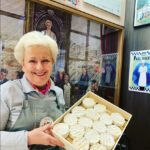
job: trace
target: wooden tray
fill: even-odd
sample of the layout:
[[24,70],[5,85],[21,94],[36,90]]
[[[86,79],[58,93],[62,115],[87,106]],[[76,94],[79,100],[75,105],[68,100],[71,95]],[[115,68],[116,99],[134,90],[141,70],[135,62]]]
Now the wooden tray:
[[[82,102],[84,98],[93,98],[97,103],[105,105],[107,109],[107,113],[111,114],[113,112],[119,113],[125,118],[125,122],[123,126],[121,127],[122,133],[119,137],[115,142],[115,144],[113,148],[111,149],[114,150],[123,133],[127,126],[132,116],[131,114],[127,112],[115,105],[109,102],[101,97],[98,96],[92,92],[89,92],[85,95],[71,107],[60,117],[54,122],[54,125],[58,123],[63,122],[64,116],[69,113],[70,113],[72,109],[76,106],[80,105]],[[73,147],[72,143],[72,139],[68,137],[66,139],[64,138],[53,130],[52,133],[53,131],[54,136],[64,143],[65,147],[66,150],[77,150]]]

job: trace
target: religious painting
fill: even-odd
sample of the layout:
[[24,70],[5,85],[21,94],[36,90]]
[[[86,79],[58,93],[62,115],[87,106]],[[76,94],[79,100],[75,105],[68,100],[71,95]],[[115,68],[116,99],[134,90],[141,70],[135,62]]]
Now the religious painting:
[[102,55],[102,59],[103,59],[101,67],[102,67],[102,73],[100,81],[100,86],[105,87],[115,88],[116,71],[116,65],[117,55],[118,57],[117,53],[113,53],[111,54],[106,54]]
[[145,93],[150,93],[150,50],[143,50],[141,51],[134,51],[130,52],[130,62],[129,79],[129,90],[132,91],[140,92]]
[[66,55],[69,49],[69,43],[68,39],[69,35],[70,21],[71,16],[70,14],[63,11],[60,11],[50,7],[36,3],[34,3],[33,13],[34,15],[31,14],[30,16],[30,20],[32,20],[33,24],[34,25],[30,26],[31,29],[29,30],[36,30],[41,32],[44,34],[49,36],[56,41],[59,49],[59,52],[56,63],[53,68],[53,72],[51,77],[54,78],[57,74],[60,68],[61,69],[65,70],[66,57],[67,57]]

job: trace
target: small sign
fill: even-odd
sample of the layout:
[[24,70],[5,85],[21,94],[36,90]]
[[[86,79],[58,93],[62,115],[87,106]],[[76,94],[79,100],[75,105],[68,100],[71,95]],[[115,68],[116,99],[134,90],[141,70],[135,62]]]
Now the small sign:
[[84,0],[84,2],[85,2],[99,8],[109,12],[118,16],[121,16],[122,0]]
[[134,91],[146,93],[150,93],[150,50],[143,50],[141,51],[134,51],[130,52],[130,62],[129,79],[129,89],[130,91]]

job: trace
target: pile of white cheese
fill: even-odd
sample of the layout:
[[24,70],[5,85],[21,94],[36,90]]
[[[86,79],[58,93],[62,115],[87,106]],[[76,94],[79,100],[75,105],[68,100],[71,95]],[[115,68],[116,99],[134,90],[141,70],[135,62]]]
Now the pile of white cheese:
[[109,110],[107,110],[106,106],[95,102],[95,100],[91,98],[85,98],[80,106],[75,106],[71,111],[71,112],[66,115],[65,116],[63,122],[59,123],[54,126],[53,130],[65,138],[69,137],[70,138],[72,139],[72,143],[74,148],[77,150],[111,150],[115,144],[115,142],[122,133],[121,127],[122,128],[125,122],[125,118],[119,113],[115,113],[115,112],[110,113]]

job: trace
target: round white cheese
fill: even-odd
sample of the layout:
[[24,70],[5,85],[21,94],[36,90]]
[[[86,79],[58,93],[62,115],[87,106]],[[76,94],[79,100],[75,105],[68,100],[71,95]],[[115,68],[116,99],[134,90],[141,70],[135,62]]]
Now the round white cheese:
[[84,129],[84,127],[78,124],[75,125],[70,128],[70,131],[69,135],[72,139],[84,137],[83,136],[85,132]]
[[125,122],[125,120],[123,116],[119,113],[112,113],[111,116],[112,119],[114,124],[118,126],[123,126]]
[[89,144],[88,140],[84,137],[80,138],[77,138],[73,140],[73,143],[72,143],[75,148],[75,150],[89,150]]
[[117,126],[115,125],[111,125],[107,127],[107,132],[111,134],[116,140],[122,133],[121,129]]
[[63,123],[59,123],[55,125],[53,129],[53,130],[65,138],[69,135],[69,128],[67,124]]
[[111,116],[107,113],[102,113],[100,116],[100,121],[101,121],[106,125],[111,125],[112,124],[112,120]]
[[90,147],[90,150],[107,150],[107,149],[104,145],[97,143],[93,145]]
[[86,108],[93,108],[96,103],[94,100],[95,99],[89,98],[85,98],[82,102],[83,106]]
[[99,113],[106,112],[106,106],[101,104],[96,104],[94,107],[94,111],[98,112]]
[[86,111],[84,110],[86,109],[81,106],[77,106],[72,109],[72,114],[73,114],[77,117],[81,117],[85,115]]
[[106,132],[107,127],[106,126],[102,121],[97,121],[93,123],[93,129],[97,131],[98,133],[102,133]]
[[72,126],[76,124],[77,124],[77,117],[74,115],[70,113],[68,113],[64,118],[64,123],[69,124],[67,125]]
[[89,141],[90,145],[98,143],[100,139],[100,134],[99,136],[98,132],[93,129],[90,129],[86,131],[85,134],[85,138]]
[[90,108],[86,110],[86,117],[87,117],[95,121],[99,119],[100,117],[100,115],[96,112],[95,112],[93,108]]
[[78,121],[78,123],[86,129],[91,128],[93,123],[92,120],[86,117],[81,117]]
[[115,144],[115,142],[113,136],[109,133],[102,133],[100,136],[100,143],[105,146],[106,146],[108,150],[111,150]]

